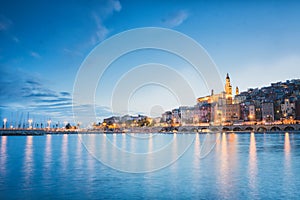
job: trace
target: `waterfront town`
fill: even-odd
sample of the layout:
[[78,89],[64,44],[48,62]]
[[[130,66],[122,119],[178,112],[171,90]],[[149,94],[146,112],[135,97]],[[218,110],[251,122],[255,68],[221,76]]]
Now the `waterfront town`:
[[[300,120],[300,81],[299,79],[282,82],[273,83],[269,86],[258,88],[251,88],[244,92],[239,93],[239,89],[236,85],[234,93],[229,74],[227,74],[223,93],[217,94],[212,90],[210,95],[198,98],[195,106],[181,106],[165,112],[160,117],[152,118],[143,115],[133,116],[128,115],[122,116],[114,116],[104,119],[102,123],[94,124],[94,129],[99,129],[105,131],[122,130],[137,127],[173,127],[196,126],[204,127],[213,126],[235,126],[268,125],[299,124]],[[275,130],[280,129],[276,125]]]
[[64,132],[88,131],[109,132],[170,132],[179,131],[186,132],[192,131],[201,132],[209,130],[218,131],[284,131],[299,130],[300,122],[300,79],[288,80],[284,82],[273,83],[269,86],[258,88],[252,88],[240,93],[237,85],[233,90],[229,74],[227,73],[223,92],[216,94],[212,90],[210,95],[197,98],[195,106],[181,106],[165,112],[159,117],[152,118],[145,115],[140,115],[134,116],[130,115],[118,116],[112,116],[103,120],[103,122],[94,122],[92,127],[86,128],[80,126],[80,122],[73,124],[66,121],[62,122],[53,122],[50,118],[44,123],[36,123],[28,117],[27,123],[21,125],[15,126],[8,124],[8,119],[4,117],[3,121],[2,130],[9,131],[13,131],[32,130],[41,131],[41,135],[45,131],[54,133],[59,131]]

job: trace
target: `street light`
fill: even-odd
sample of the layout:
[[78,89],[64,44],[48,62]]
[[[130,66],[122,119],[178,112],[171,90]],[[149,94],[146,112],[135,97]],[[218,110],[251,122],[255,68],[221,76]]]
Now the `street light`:
[[34,120],[30,119],[28,121],[30,130],[32,127],[32,125],[31,125],[33,121]]
[[4,130],[6,127],[7,118],[4,118],[3,120],[4,126]]

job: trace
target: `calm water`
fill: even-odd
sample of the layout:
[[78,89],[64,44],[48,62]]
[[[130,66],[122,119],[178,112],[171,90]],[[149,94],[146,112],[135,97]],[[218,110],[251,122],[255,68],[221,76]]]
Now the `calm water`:
[[[55,199],[151,199],[242,199],[300,199],[300,134],[292,133],[283,133],[281,134],[225,134],[205,135],[159,134],[145,135],[123,134],[99,135],[93,134],[80,136],[72,135],[21,136],[0,137],[0,199],[7,199]],[[188,147],[186,151],[182,151],[187,139],[193,137],[192,143]],[[128,173],[123,171],[146,170],[153,170],[148,173]],[[158,160],[146,152],[158,152],[161,156]],[[127,152],[127,157],[117,151]],[[169,162],[175,161],[178,156],[180,158],[171,164]],[[119,170],[111,168],[110,164]],[[143,156],[137,159],[136,155]],[[115,148],[110,148],[112,144]]]

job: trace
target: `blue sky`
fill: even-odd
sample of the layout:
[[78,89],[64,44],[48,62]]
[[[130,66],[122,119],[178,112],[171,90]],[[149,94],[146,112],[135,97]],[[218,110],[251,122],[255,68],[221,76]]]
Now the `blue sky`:
[[[113,35],[134,28],[149,27],[163,27],[182,32],[195,40],[205,48],[218,67],[222,79],[229,71],[234,86],[238,85],[242,91],[250,87],[260,87],[278,81],[300,77],[300,23],[300,1],[294,1],[187,1],[124,1],[120,0],[76,1],[42,1],[0,0],[0,71],[1,75],[0,84],[0,117],[14,118],[20,120],[20,116],[30,113],[30,117],[41,120],[50,118],[57,121],[69,120],[72,115],[72,94],[74,81],[79,67],[91,50],[103,41]],[[138,53],[133,57],[140,60],[136,64],[160,59],[171,65],[176,65],[185,75],[189,76],[188,68],[183,64],[177,64],[170,56],[149,51],[142,55]],[[134,103],[139,106],[130,105],[132,112],[148,113],[151,107],[142,104],[151,104],[151,97],[157,100],[157,94],[148,87],[144,92],[138,92]],[[113,84],[110,75],[122,71],[122,65],[131,66],[130,56],[126,59],[122,59],[124,63],[116,62],[101,86],[109,93]],[[105,99],[105,95],[96,95],[97,113],[100,119],[110,115],[110,105]],[[164,109],[169,109],[177,106],[176,102],[162,95]],[[204,86],[202,90],[196,90],[196,95],[205,95],[209,92]],[[197,78],[190,74],[192,84],[197,84]],[[199,79],[199,85],[203,86],[203,81]]]

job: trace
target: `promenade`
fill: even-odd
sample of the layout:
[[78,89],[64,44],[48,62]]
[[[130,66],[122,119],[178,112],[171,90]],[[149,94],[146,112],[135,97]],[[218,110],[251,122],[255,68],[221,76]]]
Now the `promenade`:
[[49,134],[77,134],[100,133],[156,133],[160,132],[165,133],[172,133],[176,132],[183,133],[204,133],[227,132],[271,132],[293,132],[300,131],[300,124],[270,124],[268,125],[241,125],[219,126],[195,126],[191,125],[189,126],[167,127],[162,127],[158,126],[154,127],[134,127],[130,129],[122,129],[106,131],[99,129],[84,129],[76,130],[54,129],[0,129],[0,135],[5,136],[20,136],[24,135],[39,136]]

